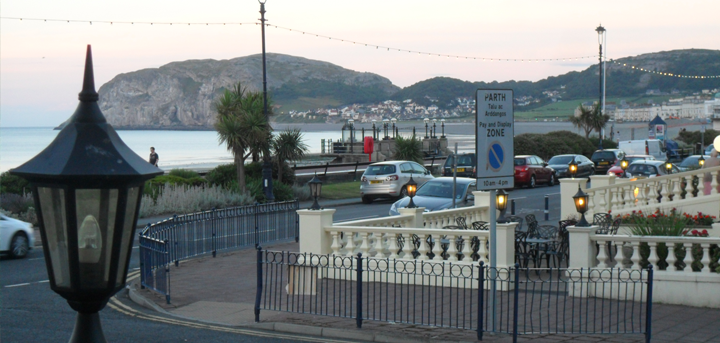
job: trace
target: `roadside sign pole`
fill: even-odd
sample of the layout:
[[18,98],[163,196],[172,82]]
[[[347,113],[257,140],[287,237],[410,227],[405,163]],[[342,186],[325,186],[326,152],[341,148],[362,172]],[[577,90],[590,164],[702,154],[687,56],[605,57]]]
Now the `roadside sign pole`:
[[452,196],[453,197],[452,202],[452,208],[457,208],[456,203],[456,198],[457,192],[456,188],[457,168],[458,143],[456,141],[454,151],[452,167],[453,171],[453,181],[452,185],[453,189]]
[[490,202],[489,210],[490,232],[490,268],[491,290],[491,311],[492,331],[495,332],[496,320],[496,284],[497,278],[496,247],[496,208],[495,204],[496,190],[489,190]]

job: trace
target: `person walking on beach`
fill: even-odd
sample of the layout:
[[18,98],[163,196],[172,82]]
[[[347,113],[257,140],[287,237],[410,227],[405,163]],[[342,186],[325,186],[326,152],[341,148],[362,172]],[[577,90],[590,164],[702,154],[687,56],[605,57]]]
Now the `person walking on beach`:
[[157,167],[158,166],[159,158],[158,154],[155,152],[155,148],[154,147],[150,147],[150,152],[149,163],[152,165]]

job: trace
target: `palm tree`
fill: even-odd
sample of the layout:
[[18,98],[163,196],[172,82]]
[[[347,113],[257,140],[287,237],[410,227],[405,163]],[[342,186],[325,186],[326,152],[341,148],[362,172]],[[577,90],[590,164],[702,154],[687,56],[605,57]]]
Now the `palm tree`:
[[272,129],[263,113],[263,100],[262,93],[249,91],[239,83],[231,90],[226,90],[220,99],[216,100],[215,107],[217,114],[215,128],[218,133],[219,144],[226,144],[228,150],[232,152],[237,168],[237,175],[238,185],[242,192],[246,192],[246,187],[244,167],[244,160],[249,156],[268,149]]
[[589,138],[589,134],[593,131],[594,127],[591,125],[592,121],[593,111],[595,110],[587,108],[580,104],[579,108],[580,110],[580,116],[575,116],[573,115],[569,117],[569,120],[576,128],[584,130],[586,138]]
[[592,111],[592,115],[589,124],[598,134],[600,137],[602,134],[602,130],[611,117],[606,114],[602,114],[600,106],[599,105],[594,105]]
[[402,160],[415,161],[422,164],[423,163],[422,142],[413,135],[411,138],[406,138],[399,136],[395,138],[395,146],[393,159],[397,160]]
[[272,147],[278,163],[278,181],[282,183],[282,172],[284,163],[288,160],[295,161],[302,159],[308,151],[308,145],[303,142],[303,136],[299,128],[288,129],[288,128],[276,136],[272,141]]

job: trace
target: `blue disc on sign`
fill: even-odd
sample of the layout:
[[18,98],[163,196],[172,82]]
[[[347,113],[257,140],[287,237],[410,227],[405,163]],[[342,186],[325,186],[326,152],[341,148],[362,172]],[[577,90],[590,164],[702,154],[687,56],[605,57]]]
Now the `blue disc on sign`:
[[498,171],[502,167],[504,160],[504,150],[501,144],[497,141],[490,144],[488,151],[488,168],[494,171]]

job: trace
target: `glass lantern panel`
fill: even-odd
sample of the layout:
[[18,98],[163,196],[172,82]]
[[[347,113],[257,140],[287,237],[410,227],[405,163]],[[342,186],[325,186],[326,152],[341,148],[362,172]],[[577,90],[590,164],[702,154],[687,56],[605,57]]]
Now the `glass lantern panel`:
[[76,197],[76,212],[80,283],[84,289],[98,289],[107,288],[112,258],[113,234],[114,234],[118,199],[118,189],[77,189],[75,193]]
[[135,226],[135,214],[138,197],[139,187],[133,187],[128,190],[125,212],[124,224],[121,243],[119,262],[116,279],[116,287],[122,286],[126,272],[126,268],[127,256],[129,252],[128,246],[133,242],[133,234]]
[[58,188],[38,187],[38,193],[42,215],[43,227],[47,241],[45,246],[48,250],[48,255],[50,258],[52,273],[57,287],[71,287],[70,281],[68,249],[67,228],[65,198],[64,190]]

